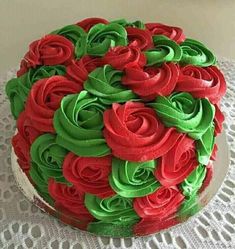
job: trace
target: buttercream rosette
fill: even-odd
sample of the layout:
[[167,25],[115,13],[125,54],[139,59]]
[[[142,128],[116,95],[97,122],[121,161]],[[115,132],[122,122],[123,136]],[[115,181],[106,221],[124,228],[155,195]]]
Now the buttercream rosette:
[[198,199],[200,194],[209,184],[213,176],[213,163],[217,149],[214,138],[222,131],[223,115],[220,109],[220,102],[226,91],[226,84],[223,74],[217,66],[214,54],[202,43],[186,37],[181,28],[158,23],[144,23],[139,20],[131,22],[124,19],[109,21],[102,18],[89,18],[55,30],[31,43],[28,51],[23,58],[16,77],[6,83],[6,92],[10,100],[12,116],[16,119],[17,132],[11,140],[19,165],[41,197],[56,210],[57,215],[63,222],[98,235],[117,237],[124,237],[150,234],[177,224],[199,210]]

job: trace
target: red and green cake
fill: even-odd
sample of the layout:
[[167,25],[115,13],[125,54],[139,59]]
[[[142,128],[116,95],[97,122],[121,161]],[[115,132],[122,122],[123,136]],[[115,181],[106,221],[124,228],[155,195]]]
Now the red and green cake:
[[214,54],[202,43],[186,37],[182,29],[158,23],[129,22],[123,19],[112,21],[99,18],[88,18],[77,23],[60,28],[31,43],[27,52],[21,62],[16,78],[11,79],[6,86],[6,92],[10,100],[12,114],[16,120],[17,132],[12,139],[12,145],[20,167],[38,193],[49,205],[55,209],[60,219],[65,222],[98,235],[120,237],[147,235],[179,223],[181,219],[195,213],[198,196],[209,185],[213,170],[212,163],[216,155],[215,137],[221,132],[224,117],[220,109],[220,101],[226,90],[226,84],[222,73],[217,66]]

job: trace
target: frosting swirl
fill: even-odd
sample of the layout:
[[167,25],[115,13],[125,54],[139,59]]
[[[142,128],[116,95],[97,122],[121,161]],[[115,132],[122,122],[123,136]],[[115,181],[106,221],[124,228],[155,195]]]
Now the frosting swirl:
[[17,161],[21,169],[27,174],[28,174],[30,167],[30,152],[29,154],[30,147],[29,143],[25,140],[23,136],[18,132],[16,135],[14,135],[11,142],[15,153],[17,157]]
[[98,97],[101,102],[108,105],[108,104],[112,104],[114,102],[125,102],[129,100],[133,100],[137,98],[137,96],[130,90],[125,88],[121,83],[122,72],[120,71],[114,70],[110,65],[106,65],[103,67],[97,68],[88,75],[88,80],[85,82],[84,87],[88,92]]
[[85,194],[85,205],[86,207],[89,211],[96,219],[113,224],[119,223],[122,222],[126,222],[136,220],[138,219],[138,215],[136,213],[133,209],[133,200],[129,198],[125,198],[118,195],[114,195],[114,196],[108,198],[102,199],[99,198],[94,195],[89,194]]
[[106,19],[94,17],[92,18],[88,18],[84,19],[76,24],[77,25],[81,27],[87,32],[95,25],[100,23],[104,24],[108,24],[109,23]]
[[118,70],[123,70],[126,68],[134,68],[132,67],[142,68],[146,63],[146,59],[144,55],[139,49],[138,47],[126,46],[119,46],[112,48],[107,52],[103,58],[103,60],[105,64],[109,64],[114,68]]
[[72,60],[71,64],[69,64],[66,68],[66,77],[78,83],[83,86],[84,82],[87,80],[88,76],[89,73],[99,66],[102,66],[103,64],[102,60],[100,58],[96,58],[88,56],[84,56],[79,60]]
[[217,105],[215,105],[215,116],[214,120],[215,126],[215,134],[216,136],[222,132],[223,127],[223,123],[225,119],[224,115],[221,111],[219,106]]
[[111,173],[109,177],[109,182],[111,186],[117,194],[124,197],[129,198],[144,196],[153,192],[157,189],[160,185],[156,180],[154,176],[154,172],[156,165],[155,161],[137,162],[124,161],[120,159],[113,157],[112,160],[112,169]]
[[175,62],[180,61],[182,55],[182,51],[180,47],[177,43],[172,40],[171,40],[164,36],[158,35],[153,37],[154,44],[154,48],[145,51],[145,55],[147,58],[147,66],[157,65],[157,66],[162,64],[164,62]]
[[166,187],[176,185],[183,181],[198,165],[198,161],[197,160],[195,147],[194,140],[188,137],[185,134],[180,137],[172,148],[165,154],[159,158],[159,164],[155,172],[155,175],[162,185]]
[[135,212],[142,218],[149,218],[157,220],[163,220],[171,216],[176,213],[179,207],[184,199],[184,197],[176,186],[168,187],[169,188],[162,186],[159,188],[153,193],[149,195],[143,197],[137,198],[134,199],[134,204],[133,204]]
[[53,34],[59,35],[63,36],[69,40],[75,45],[78,40],[82,38],[81,37],[86,35],[86,34],[83,28],[82,28],[77,25],[75,25],[71,24],[73,25],[68,25],[63,27],[63,28],[58,29],[50,33]]
[[203,165],[198,165],[194,170],[180,185],[180,186],[182,190],[184,195],[189,197],[197,193],[198,191],[201,187],[206,175],[206,167]]
[[[26,54],[23,59],[25,62],[21,64],[21,67],[25,68],[23,67],[29,68],[33,67],[34,68],[38,65],[52,65],[65,64],[65,65],[69,63],[73,57],[73,53],[74,49],[73,43],[64,37],[59,35],[50,34],[45,36],[40,39],[33,42],[29,45],[29,50]],[[22,68],[19,70],[21,71]]]
[[91,96],[88,92],[82,91],[78,94],[70,95],[65,97],[62,99],[60,108],[55,112],[54,119],[54,127],[57,134],[56,142],[60,145],[79,156],[97,157],[104,156],[110,153],[110,150],[106,144],[105,140],[103,137],[102,130],[104,125],[103,122],[103,113],[106,107],[99,102],[96,97]]
[[23,75],[17,78],[14,78],[8,81],[6,85],[6,93],[9,99],[10,99],[11,107],[11,111],[14,117],[14,118],[18,118],[19,114],[24,110],[24,106],[29,92],[34,82],[35,82],[40,79],[49,77],[55,75],[61,75],[65,74],[65,70],[64,66],[60,65],[56,65],[58,66],[42,66],[38,68],[33,69],[33,68],[29,69],[28,73],[23,74]]
[[82,221],[91,221],[94,219],[87,209],[84,204],[84,193],[73,186],[69,186],[65,184],[56,182],[52,177],[49,181],[48,188],[50,194],[55,201],[54,206],[56,209],[63,213],[77,218]]
[[207,48],[206,49],[205,45],[195,40],[187,38],[184,42],[180,44],[180,46],[182,50],[182,56],[180,62],[182,64],[190,64],[203,67],[207,67],[212,65],[216,63],[216,59],[212,52]]
[[131,46],[139,48],[141,50],[146,50],[153,47],[153,42],[151,34],[148,30],[136,28],[134,27],[126,27],[127,35],[127,37],[129,42],[128,46]]
[[206,99],[199,99],[193,98],[191,94],[184,92],[177,93],[176,92],[167,97],[159,96],[156,98],[155,102],[148,104],[153,107],[164,124],[168,127],[176,127],[179,132],[187,133],[191,137],[194,139],[200,139],[207,130],[212,124],[214,117],[215,110],[213,105]]
[[208,164],[211,157],[214,146],[215,141],[214,132],[214,125],[211,125],[199,140],[196,141],[197,155],[199,163],[206,165]]
[[116,23],[104,24],[99,23],[99,24],[94,25],[89,31],[86,36],[82,36],[80,40],[76,43],[75,52],[77,58],[79,58],[85,54],[91,55],[94,56],[102,56],[108,51],[110,47],[118,46],[119,45],[123,46],[127,45],[127,33],[124,27]]
[[31,146],[30,151],[31,158],[32,164],[30,171],[33,167],[37,172],[37,174],[41,177],[37,179],[34,176],[34,179],[33,179],[37,186],[40,186],[40,178],[47,182],[50,177],[54,178],[56,181],[61,182],[67,182],[64,177],[62,171],[62,166],[64,158],[68,151],[56,143],[56,136],[52,134],[46,133],[36,138],[36,139]]
[[93,194],[101,198],[105,198],[111,196],[115,194],[111,188],[109,184],[108,177],[111,172],[111,156],[99,157],[79,157],[70,152],[65,158],[63,164],[63,174],[66,179],[70,182],[78,189],[83,192]]
[[43,133],[40,131],[35,127],[33,125],[30,118],[26,113],[24,110],[23,112],[21,112],[18,119],[17,120],[17,126],[18,132],[25,141],[27,141],[27,142],[30,146],[36,138]]
[[122,84],[128,86],[134,93],[138,94],[142,98],[146,100],[153,100],[156,96],[161,95],[165,96],[171,94],[175,87],[178,79],[179,74],[179,70],[177,66],[173,63],[164,63],[159,67],[147,67],[143,69],[135,68],[126,68],[124,76],[122,78]]
[[141,20],[137,20],[133,22],[130,22],[125,19],[119,19],[117,20],[111,21],[111,23],[116,23],[123,26],[124,27],[133,27],[141,29],[145,29],[145,25]]
[[169,38],[169,39],[173,40],[177,43],[181,43],[185,40],[185,36],[182,29],[178,27],[175,27],[166,25],[159,23],[146,23],[145,26],[151,33],[153,35],[163,35]]
[[146,107],[143,103],[127,101],[123,106],[117,103],[113,103],[112,108],[104,111],[104,127],[103,133],[107,143],[112,150],[113,155],[122,159],[136,162],[141,161],[146,161],[154,159],[164,154],[174,146],[175,141],[179,138],[180,134],[176,132],[174,128],[166,129],[157,117],[153,109]]
[[61,100],[65,95],[80,92],[82,88],[80,85],[75,82],[69,80],[63,76],[52,76],[52,77],[39,80],[33,86],[30,92],[25,106],[25,110],[28,116],[30,117],[32,125],[33,126],[40,131],[47,132],[54,132],[53,122],[53,118],[55,110],[59,108]]
[[226,89],[226,85],[224,77],[220,70],[217,67],[213,66],[203,68],[191,65],[186,66],[181,68],[179,78],[176,86],[175,91],[190,92],[194,97],[199,98],[208,98],[210,102],[214,104],[220,101],[220,99],[224,96]]
[[193,195],[185,199],[184,202],[182,204],[179,209],[178,214],[178,218],[179,216],[182,221],[182,219],[186,219],[198,212],[201,208],[199,204],[198,195]]

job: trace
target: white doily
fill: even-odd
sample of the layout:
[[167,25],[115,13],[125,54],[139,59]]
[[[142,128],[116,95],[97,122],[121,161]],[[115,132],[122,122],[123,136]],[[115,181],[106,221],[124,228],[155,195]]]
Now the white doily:
[[10,154],[11,150],[10,141],[15,129],[15,123],[10,113],[9,104],[5,94],[5,82],[9,79],[15,76],[15,70],[9,71],[6,75],[0,76],[0,248],[7,249],[41,248],[64,249],[85,249],[108,248],[106,249],[120,248],[124,249],[129,248],[150,248],[157,249],[189,248],[195,249],[235,248],[235,61],[224,59],[219,62],[220,67],[224,72],[228,85],[227,93],[222,102],[222,109],[226,116],[226,120],[225,127],[231,155],[229,171],[222,186],[214,199],[210,202],[208,206],[187,222],[178,227],[172,228],[156,235],[141,238],[123,239],[101,238],[73,229],[69,226],[63,224],[56,219],[44,213],[29,202],[17,188],[10,166]]

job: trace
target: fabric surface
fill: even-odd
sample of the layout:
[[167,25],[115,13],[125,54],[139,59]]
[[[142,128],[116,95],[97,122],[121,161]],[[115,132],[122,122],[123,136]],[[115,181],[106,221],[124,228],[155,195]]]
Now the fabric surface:
[[16,74],[16,70],[12,69],[4,75],[0,75],[0,179],[0,248],[8,249],[9,248],[60,248],[64,249],[71,248],[87,249],[104,248],[110,249],[115,248],[162,248],[166,249],[181,248],[235,248],[235,61],[231,61],[227,59],[221,59],[218,64],[224,73],[227,81],[228,87],[227,93],[222,102],[222,109],[226,116],[225,128],[230,149],[231,156],[229,170],[224,182],[217,194],[209,204],[200,212],[186,223],[158,234],[141,238],[116,239],[96,237],[88,233],[76,230],[62,223],[56,219],[44,213],[28,201],[18,189],[11,170],[11,165],[10,156],[11,148],[10,141],[15,129],[15,122],[10,113],[10,106],[5,93],[5,82]]

